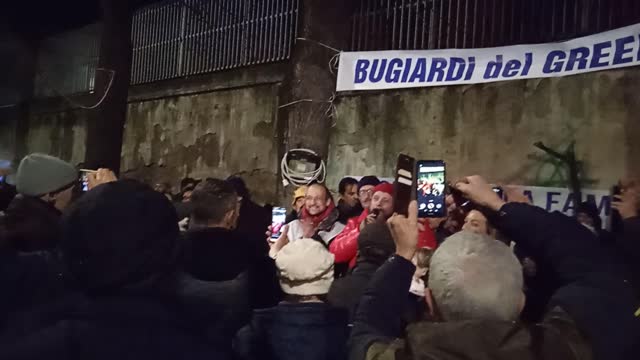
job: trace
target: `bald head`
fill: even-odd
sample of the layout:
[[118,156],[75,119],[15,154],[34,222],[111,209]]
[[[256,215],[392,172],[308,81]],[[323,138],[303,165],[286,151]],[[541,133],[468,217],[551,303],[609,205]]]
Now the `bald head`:
[[523,282],[521,265],[508,246],[485,235],[464,231],[448,238],[436,251],[432,257],[429,276],[429,286],[437,307],[445,321],[480,319],[510,321],[518,319],[523,303]]

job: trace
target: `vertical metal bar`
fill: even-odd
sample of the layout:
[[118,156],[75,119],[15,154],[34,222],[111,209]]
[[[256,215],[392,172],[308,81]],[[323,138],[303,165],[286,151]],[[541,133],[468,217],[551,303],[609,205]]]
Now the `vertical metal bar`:
[[562,36],[565,37],[568,35],[567,32],[567,24],[568,18],[567,20],[568,14],[568,0],[563,0],[562,19]]
[[239,23],[238,12],[238,5],[241,0],[230,0],[231,11],[230,20],[230,28],[231,40],[230,44],[231,46],[230,53],[230,57],[229,68],[234,68],[237,64],[237,52],[239,48],[239,44],[238,27]]
[[270,27],[271,31],[270,44],[270,48],[269,61],[275,61],[276,37],[276,19],[275,15],[276,11],[276,0],[270,0],[271,4],[270,11]]
[[249,64],[255,64],[256,54],[258,44],[257,43],[257,11],[258,9],[257,0],[251,0],[251,28],[250,37],[249,37],[251,45],[249,49]]
[[404,1],[406,0],[401,0],[400,7],[400,26],[398,30],[398,49],[403,49],[404,44],[403,43],[403,38],[406,34],[406,32],[404,26]]
[[509,33],[507,29],[507,22],[506,13],[507,0],[500,0],[502,4],[500,14],[500,28],[499,33],[501,37],[500,44],[507,45],[507,37]]
[[168,53],[166,38],[167,40],[167,30],[168,14],[168,10],[167,6],[163,6],[162,9],[161,32],[161,44],[160,48],[162,53],[161,58],[161,78],[165,79],[169,77],[168,71],[168,63],[169,51]]
[[396,36],[397,28],[396,30],[397,18],[397,0],[393,0],[392,11],[393,17],[392,28],[391,49],[396,49]]
[[223,69],[227,69],[229,67],[231,56],[232,43],[231,32],[231,28],[232,14],[230,13],[231,5],[231,0],[223,0],[224,20],[224,35],[225,33],[224,42],[225,44],[223,57],[224,55]]
[[227,2],[226,0],[218,0],[220,21],[217,26],[219,29],[220,34],[219,53],[220,60],[218,69],[220,70],[225,69],[227,54],[228,56],[227,39],[227,21],[228,17]]
[[[581,18],[579,15],[579,1],[577,0],[573,0],[574,2],[574,12],[573,16],[574,20],[574,25],[573,34],[576,35],[580,33],[580,30]],[[585,3],[582,5],[586,7]]]
[[139,58],[138,49],[139,46],[137,37],[139,32],[138,27],[139,23],[138,22],[139,10],[134,13],[132,17],[131,41],[132,45],[132,60],[131,69],[130,84],[137,84],[137,66],[136,66],[138,58]]
[[269,43],[270,36],[269,19],[270,4],[271,0],[262,0],[265,4],[263,16],[264,22],[264,46],[262,58],[262,63],[266,62],[268,58],[269,48],[270,44]]
[[492,6],[491,17],[492,18],[491,25],[491,46],[496,46],[497,44],[497,23],[499,19],[495,19],[498,17],[497,14],[498,6],[496,2],[500,0],[493,0],[492,2],[493,8]]
[[[236,21],[236,46],[237,48],[235,52],[236,56],[235,63],[235,67],[242,66],[242,54],[244,46],[244,35],[243,37],[244,19],[243,3],[246,0],[236,0],[237,3],[236,6],[237,11],[235,17]],[[274,37],[277,30],[274,27]]]
[[276,41],[275,60],[278,61],[283,59],[282,54],[282,49],[283,39],[282,35],[283,31],[282,26],[283,28],[282,22],[284,9],[282,5],[283,5],[283,0],[276,0],[277,5],[276,9],[277,32]]
[[149,56],[148,49],[149,14],[149,10],[146,10],[142,18],[141,29],[141,43],[143,44],[139,62],[139,78],[141,83],[146,82],[147,72],[147,60]]
[[262,63],[264,58],[265,36],[264,19],[265,7],[266,5],[264,0],[260,0],[259,3],[259,10],[258,14],[259,24],[259,39],[258,46],[257,63]]
[[151,75],[150,80],[154,82],[157,78],[158,60],[158,50],[159,28],[158,24],[159,20],[159,9],[160,8],[156,7],[153,12],[152,43],[152,49],[153,49],[152,53],[153,55],[151,65]]
[[418,49],[418,43],[420,24],[420,7],[421,1],[419,0],[414,0],[414,5],[413,3],[414,9],[414,29],[413,44],[412,49]]
[[146,28],[147,26],[145,37],[146,35],[147,49],[147,56],[144,62],[143,66],[145,70],[145,82],[150,82],[152,74],[153,48],[153,35],[155,23],[154,22],[154,9],[150,9],[148,14]]
[[441,49],[442,47],[442,33],[443,29],[444,9],[444,0],[439,0],[439,6],[438,27],[438,31],[436,35],[436,43],[435,48],[437,49]]
[[471,0],[474,2],[473,9],[472,21],[473,23],[471,32],[470,47],[472,48],[477,47],[476,42],[477,33],[478,33],[477,27],[479,14],[478,11],[479,1],[481,0]]
[[[298,35],[293,33],[294,26],[293,21],[294,15],[293,10],[294,12],[294,0],[286,0],[287,7],[286,36],[287,36],[285,46],[286,51],[285,54],[285,58],[290,58],[291,49],[293,42],[293,38]],[[353,46],[352,49],[356,49]],[[354,33],[355,35],[355,30]]]
[[[409,36],[408,28],[410,25],[410,13],[406,5],[405,0],[402,0],[401,17],[400,36],[399,40],[401,49],[407,49],[407,42],[404,42],[405,38],[408,40]],[[406,27],[404,26],[405,20],[405,8],[407,11],[407,17],[406,22],[407,26]]]
[[371,47],[370,42],[371,38],[370,33],[370,7],[371,3],[370,0],[365,0],[364,2],[365,6],[363,10],[364,11],[363,22],[363,49],[366,50],[370,50]]

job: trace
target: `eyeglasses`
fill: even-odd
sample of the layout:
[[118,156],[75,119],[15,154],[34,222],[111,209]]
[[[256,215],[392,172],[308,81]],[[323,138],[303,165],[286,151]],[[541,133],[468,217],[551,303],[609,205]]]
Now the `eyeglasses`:
[[360,189],[359,194],[360,196],[369,195],[369,196],[373,194],[373,189],[371,189],[363,190],[365,189],[361,190]]

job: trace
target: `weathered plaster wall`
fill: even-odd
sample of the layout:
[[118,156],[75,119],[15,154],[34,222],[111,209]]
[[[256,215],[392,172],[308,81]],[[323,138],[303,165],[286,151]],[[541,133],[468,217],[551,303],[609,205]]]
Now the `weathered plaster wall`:
[[133,177],[150,182],[166,181],[177,187],[181,178],[188,176],[196,178],[225,177],[234,174],[241,174],[259,202],[274,201],[277,184],[277,147],[275,122],[276,118],[278,85],[273,84],[224,90],[131,103],[129,107],[122,150],[121,172],[126,176]]
[[55,112],[46,112],[32,111],[29,117],[29,127],[26,136],[26,148],[28,153],[39,152],[56,156],[71,162],[77,165],[84,161],[85,153],[87,112],[80,110],[71,110],[73,111]]
[[354,94],[342,98],[337,108],[338,118],[332,132],[328,164],[329,184],[336,187],[340,177],[347,174],[356,175],[378,174],[384,176],[392,176],[398,152],[405,152],[422,159],[444,159],[448,165],[448,177],[454,179],[460,176],[477,173],[485,175],[492,181],[516,184],[564,186],[566,177],[543,152],[533,147],[533,142],[542,141],[551,148],[565,150],[572,140],[576,141],[577,158],[584,160],[585,186],[592,188],[607,188],[620,177],[626,174],[640,175],[640,97],[640,68],[603,72],[564,78],[506,82],[480,85]]

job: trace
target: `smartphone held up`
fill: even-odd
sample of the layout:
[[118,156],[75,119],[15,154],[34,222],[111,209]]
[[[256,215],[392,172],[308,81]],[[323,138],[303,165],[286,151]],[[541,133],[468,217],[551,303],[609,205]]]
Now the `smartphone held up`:
[[394,212],[401,214],[406,215],[410,201],[416,198],[418,205],[418,216],[423,218],[430,217],[445,217],[447,214],[446,201],[446,179],[445,162],[441,160],[417,160],[405,154],[399,154],[396,169],[394,189]]
[[272,212],[272,218],[271,233],[270,242],[274,242],[280,237],[282,233],[282,229],[285,224],[286,216],[286,209],[283,207],[273,207]]
[[436,218],[444,217],[447,215],[446,196],[446,166],[444,161],[440,160],[420,160],[416,162],[416,174],[417,182],[416,187],[418,207],[418,213],[419,217]]

